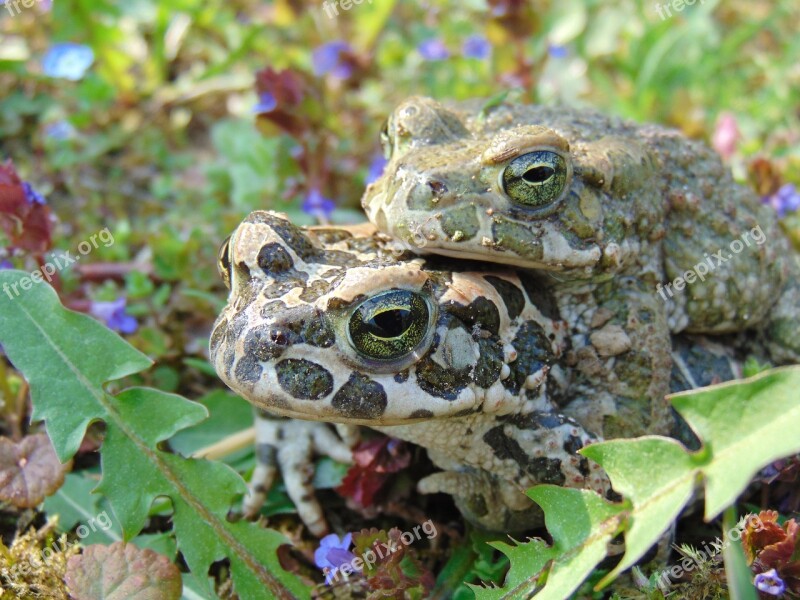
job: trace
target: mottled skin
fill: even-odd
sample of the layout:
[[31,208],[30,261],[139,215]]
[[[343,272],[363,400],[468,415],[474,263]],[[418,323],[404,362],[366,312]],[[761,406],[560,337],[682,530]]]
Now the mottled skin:
[[[367,228],[297,228],[276,213],[254,212],[236,230],[221,251],[221,269],[232,292],[211,337],[211,359],[221,378],[235,391],[269,414],[319,421],[365,425],[426,447],[433,462],[444,470],[418,483],[423,493],[451,493],[467,518],[491,530],[518,531],[540,524],[540,513],[522,492],[533,484],[545,482],[606,492],[609,484],[601,470],[575,453],[597,438],[578,422],[560,414],[556,402],[570,394],[569,341],[554,300],[532,279],[504,270],[483,271],[465,261],[397,257],[385,250],[386,239]],[[289,491],[305,522],[318,534],[327,529],[310,484],[309,458],[313,449],[344,460],[348,449],[322,424],[277,421],[262,413],[257,424],[259,468],[251,487],[261,497],[280,465]]]
[[[555,296],[561,315],[571,325],[572,361],[578,372],[575,389],[584,392],[568,397],[563,409],[599,435],[610,437],[668,432],[669,408],[656,400],[667,392],[671,365],[669,332],[726,333],[757,326],[764,332],[774,361],[795,363],[800,357],[800,331],[797,316],[800,299],[796,260],[779,229],[773,211],[761,204],[752,191],[735,183],[713,150],[674,131],[654,125],[640,125],[586,110],[506,104],[487,106],[480,101],[446,104],[419,97],[405,101],[391,114],[382,138],[390,159],[382,177],[367,188],[362,204],[371,222],[411,251],[496,262],[530,269]],[[703,281],[697,279],[683,291],[659,289],[699,263],[710,260],[715,268]],[[722,262],[710,256],[740,237],[748,243],[742,252]],[[767,243],[757,244],[752,233],[756,227]]]

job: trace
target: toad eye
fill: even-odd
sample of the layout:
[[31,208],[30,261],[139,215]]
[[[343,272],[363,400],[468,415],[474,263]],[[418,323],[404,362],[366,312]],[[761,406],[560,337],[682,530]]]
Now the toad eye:
[[501,174],[501,184],[504,191],[514,202],[533,208],[545,208],[561,198],[566,185],[569,172],[568,164],[563,156],[553,151],[541,150],[521,155],[508,164]]
[[407,357],[418,350],[431,328],[431,312],[425,298],[419,294],[405,290],[396,289],[381,293],[362,302],[351,315],[347,327],[349,341],[357,353],[364,358],[377,361],[392,361]]
[[385,160],[390,160],[393,152],[393,148],[394,144],[389,130],[389,121],[387,120],[384,124],[381,130],[380,137],[380,141],[384,156]]
[[231,272],[230,249],[230,236],[224,240],[219,250],[217,265],[220,276],[228,289],[231,287]]

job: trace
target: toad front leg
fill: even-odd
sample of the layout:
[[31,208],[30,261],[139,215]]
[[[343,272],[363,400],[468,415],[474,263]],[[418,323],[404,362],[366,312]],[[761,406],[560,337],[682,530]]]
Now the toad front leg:
[[[250,492],[244,501],[243,509],[246,516],[255,517],[262,506],[279,470],[283,477],[287,492],[294,504],[302,520],[313,534],[321,537],[329,531],[321,506],[316,498],[312,483],[313,475],[313,453],[325,455],[345,464],[353,461],[349,446],[335,435],[327,423],[299,420],[275,416],[264,410],[256,410],[255,420],[256,434],[256,466],[249,486]],[[345,432],[347,442],[356,441],[351,432]]]
[[542,525],[542,513],[525,494],[525,490],[537,484],[546,483],[582,489],[592,489],[604,495],[609,489],[609,483],[603,469],[577,453],[581,448],[598,440],[573,419],[548,411],[535,411],[530,413],[501,416],[476,414],[454,420],[425,422],[411,425],[375,428],[383,432],[427,447],[431,460],[444,471],[427,477],[418,483],[420,493],[446,493],[452,495],[457,505],[468,520],[488,530],[513,532],[526,530]]

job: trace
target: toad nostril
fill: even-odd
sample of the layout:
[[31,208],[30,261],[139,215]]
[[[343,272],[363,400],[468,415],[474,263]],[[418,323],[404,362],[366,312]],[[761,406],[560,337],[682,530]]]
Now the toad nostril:
[[444,182],[436,180],[432,180],[427,183],[434,197],[440,198],[448,192],[448,187]]

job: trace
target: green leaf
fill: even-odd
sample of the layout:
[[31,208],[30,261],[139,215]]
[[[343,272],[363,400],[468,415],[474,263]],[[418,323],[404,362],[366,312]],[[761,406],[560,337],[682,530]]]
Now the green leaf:
[[[253,427],[253,409],[251,405],[236,395],[224,390],[215,390],[199,399],[198,403],[206,407],[210,414],[209,418],[189,428],[185,428],[171,438],[170,445],[176,451],[186,456],[193,454],[200,449],[211,445],[229,436]],[[246,450],[252,453],[252,445]]]
[[765,466],[780,458],[800,453],[800,436],[797,432],[797,425],[800,421],[800,399],[796,391],[800,388],[800,367],[786,367],[763,372],[743,382],[731,382],[673,396],[673,405],[706,444],[709,455],[702,468],[705,478],[706,520],[711,520],[735,500],[756,473]]
[[[596,589],[606,586],[622,571],[636,562],[659,539],[692,497],[695,487],[705,481],[706,519],[711,520],[735,500],[759,470],[779,458],[800,452],[800,438],[796,433],[796,423],[800,421],[800,403],[796,391],[800,386],[800,367],[787,367],[766,372],[744,381],[727,383],[674,395],[674,406],[701,439],[703,446],[699,452],[691,452],[673,439],[652,436],[628,440],[615,440],[588,446],[580,452],[600,464],[609,476],[614,489],[626,498],[620,505],[610,505],[593,492],[584,491],[581,498],[572,489],[572,500],[547,498],[547,486],[535,486],[528,494],[544,508],[546,523],[555,543],[549,548],[538,540],[516,546],[501,547],[512,562],[501,597],[526,597],[537,589],[541,573],[551,561],[546,585],[535,598],[565,598],[605,555],[605,547],[591,543],[590,531],[593,527],[602,540],[614,534],[614,521],[625,530],[626,553],[616,568],[601,579]],[[475,590],[479,598],[496,598],[500,590],[481,591]],[[599,508],[605,504],[610,512],[596,524],[591,517],[603,514]]]
[[88,530],[87,535],[79,539],[83,545],[96,544],[102,544],[107,545],[122,540],[122,530],[120,524],[109,512],[102,496],[92,492],[99,482],[95,478],[87,477],[85,471],[78,473],[72,473],[67,475],[64,485],[52,496],[44,500],[44,511],[49,516],[59,515],[58,532],[66,532],[79,525],[84,525]]
[[[27,376],[34,402],[33,420],[45,420],[59,460],[65,462],[76,453],[89,423],[106,415],[102,386],[104,382],[121,378],[151,367],[151,360],[115,335],[102,324],[87,316],[63,309],[55,292],[47,285],[39,283],[17,297],[7,292],[28,275],[23,272],[8,270],[0,272],[0,286],[4,293],[0,294],[0,339],[11,362]],[[41,403],[38,399],[50,400]]]
[[[725,536],[722,548],[727,582],[731,600],[758,600],[759,596],[752,582],[753,576],[751,569],[747,563],[741,541],[741,536],[735,539]],[[731,507],[724,512],[723,527],[724,532],[742,531],[736,527],[735,509]]]
[[[203,576],[214,561],[229,558],[237,592],[244,598],[262,597],[267,591],[275,598],[309,597],[303,583],[280,568],[276,551],[286,541],[279,533],[245,522],[230,523],[226,517],[235,496],[247,489],[238,474],[223,464],[185,458],[158,450],[158,445],[183,428],[196,424],[208,415],[203,406],[172,394],[144,388],[129,389],[114,397],[104,390],[105,382],[148,368],[150,361],[115,334],[90,317],[64,309],[52,287],[38,283],[17,298],[10,294],[0,295],[0,342],[12,363],[24,373],[30,384],[35,415],[46,420],[48,431],[62,459],[69,459],[77,449],[89,422],[102,419],[108,428],[102,452],[103,478],[98,490],[109,498],[127,541],[141,531],[155,497],[166,496],[172,501],[174,527],[179,546],[191,570]],[[16,283],[23,274],[17,271],[0,271],[0,286]]]
[[601,587],[614,579],[617,575],[631,566],[660,538],[692,496],[697,476],[693,458],[678,441],[657,437],[646,437],[633,440],[615,440],[587,447],[585,455],[603,466],[611,479],[615,491],[622,494],[633,508],[627,513],[626,552],[622,560],[599,582]]
[[579,587],[582,581],[606,555],[606,548],[619,527],[623,506],[608,502],[592,491],[567,488],[551,485],[539,485],[529,490],[528,495],[544,509],[547,528],[553,539],[553,545],[548,547],[542,539],[534,539],[526,543],[513,545],[497,542],[491,544],[509,557],[511,565],[503,588],[485,588],[471,586],[478,600],[526,598],[536,589],[542,572],[551,564],[546,583],[536,595],[537,599],[563,600]]

